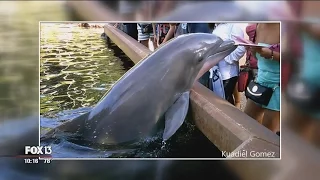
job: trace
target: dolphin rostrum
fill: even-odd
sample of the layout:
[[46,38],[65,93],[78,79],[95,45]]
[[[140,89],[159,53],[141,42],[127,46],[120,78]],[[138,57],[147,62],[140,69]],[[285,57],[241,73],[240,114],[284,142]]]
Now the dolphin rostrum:
[[[220,38],[212,34],[202,33],[193,33],[180,36],[168,42],[154,52],[138,63],[120,78],[91,111],[61,125],[45,134],[44,138],[54,135],[59,132],[66,132],[78,134],[85,139],[94,143],[110,145],[129,142],[144,138],[155,133],[160,124],[164,124],[163,141],[168,140],[179,128],[183,123],[188,111],[189,103],[189,94],[198,74],[206,61],[214,61],[221,60],[235,50],[236,46],[233,41],[224,41]],[[163,117],[165,121],[160,121]]]

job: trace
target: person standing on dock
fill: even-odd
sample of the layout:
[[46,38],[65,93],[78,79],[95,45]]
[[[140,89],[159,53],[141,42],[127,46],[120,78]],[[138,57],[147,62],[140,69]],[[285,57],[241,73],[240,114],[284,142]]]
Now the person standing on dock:
[[[257,60],[250,50],[246,48],[246,57],[245,64],[240,66],[240,71],[239,76],[235,90],[234,89],[235,106],[240,109],[241,107],[241,97],[240,92],[244,92],[246,89],[248,85],[251,80],[255,80],[258,72],[257,61]],[[257,23],[252,23],[254,24],[248,24],[245,29],[249,39],[251,42],[255,43],[256,29]]]
[[138,41],[142,44],[149,48],[150,50],[149,43],[149,41],[150,39],[153,44],[153,47],[156,48],[157,46],[157,44],[155,40],[155,24],[151,23],[137,23],[138,37]]
[[[158,28],[156,28],[157,30],[157,46],[161,45],[162,43],[167,41],[166,36],[167,36],[168,32],[170,31],[170,27],[169,23],[158,23],[156,27]],[[166,41],[164,41],[165,39]]]
[[[164,40],[159,41],[158,46],[159,46],[164,43],[175,37],[174,34],[176,30],[176,23],[169,23],[165,25],[167,26],[163,28],[167,29],[165,31],[167,32],[161,36],[165,35],[164,36],[164,37],[161,38]],[[162,23],[163,25],[166,23]]]
[[280,23],[259,23],[256,28],[256,36],[255,43],[261,46],[259,47],[251,47],[249,48],[257,60],[258,72],[256,80],[250,82],[246,91],[246,95],[248,98],[244,112],[257,121],[275,133],[279,131],[280,125],[280,51]]
[[[245,47],[241,46],[238,46],[237,49],[218,63],[218,70],[220,71],[223,82],[224,89],[225,95],[225,99],[231,103],[231,104],[235,105],[235,100],[233,96],[234,90],[236,86],[237,80],[238,82],[239,68],[239,61],[244,55],[246,51]],[[244,38],[244,33],[242,29],[236,24],[232,23],[218,23],[212,33],[218,36],[223,40],[232,39],[234,38],[233,35]]]

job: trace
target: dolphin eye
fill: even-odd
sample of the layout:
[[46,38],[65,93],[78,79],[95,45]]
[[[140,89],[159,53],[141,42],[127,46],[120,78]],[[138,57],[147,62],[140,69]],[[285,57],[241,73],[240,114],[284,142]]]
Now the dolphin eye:
[[203,48],[199,50],[197,55],[197,59],[198,61],[196,62],[200,63],[201,62],[205,59],[207,50],[206,48]]
[[199,55],[198,53],[197,60],[198,63],[203,61],[204,59],[204,54],[200,53]]
[[203,55],[202,57],[201,55],[198,59],[198,62],[202,62],[204,59]]

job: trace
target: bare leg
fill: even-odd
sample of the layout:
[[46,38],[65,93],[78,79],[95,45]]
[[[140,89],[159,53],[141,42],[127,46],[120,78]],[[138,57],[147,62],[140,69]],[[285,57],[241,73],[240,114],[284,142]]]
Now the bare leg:
[[235,102],[235,106],[240,109],[241,107],[241,95],[239,91],[238,93],[238,81],[235,86],[233,94]]
[[157,43],[154,39],[154,37],[152,37],[151,40],[153,44],[154,50],[158,49],[157,48]]
[[244,108],[244,112],[252,118],[256,120],[261,124],[262,124],[262,120],[264,113],[264,109],[253,102],[252,100],[248,99],[246,105],[245,110]]
[[267,109],[265,109],[265,112],[263,118],[262,124],[269,129],[275,133],[280,130],[280,111],[275,111]]

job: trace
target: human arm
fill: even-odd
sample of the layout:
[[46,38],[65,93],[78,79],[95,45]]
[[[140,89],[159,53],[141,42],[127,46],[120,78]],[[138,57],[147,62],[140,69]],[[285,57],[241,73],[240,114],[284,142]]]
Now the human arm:
[[276,61],[280,61],[280,53],[270,49],[270,48],[254,47],[250,47],[250,51],[252,52],[252,56],[253,54],[256,58],[256,53],[259,53],[261,57],[263,57],[267,59],[275,60]]
[[[228,64],[232,64],[239,61],[244,55],[246,51],[246,48],[243,46],[238,46],[234,51],[224,58],[224,62],[225,60]],[[236,36],[243,38],[244,38],[244,33],[241,28],[236,26],[237,25],[233,25],[232,27],[231,34],[232,35],[230,35],[232,39],[234,38],[233,35]]]
[[261,54],[259,55],[267,59],[271,59],[276,61],[280,61],[280,53],[272,50],[268,48],[255,48],[255,52]]
[[165,38],[162,43],[164,43],[171,39],[173,36],[175,31],[176,25],[177,24],[169,24],[170,27],[168,32],[165,37]]
[[152,23],[153,31],[154,38],[153,39],[154,42],[157,42],[158,36],[158,34],[156,32],[156,24],[154,23]]

